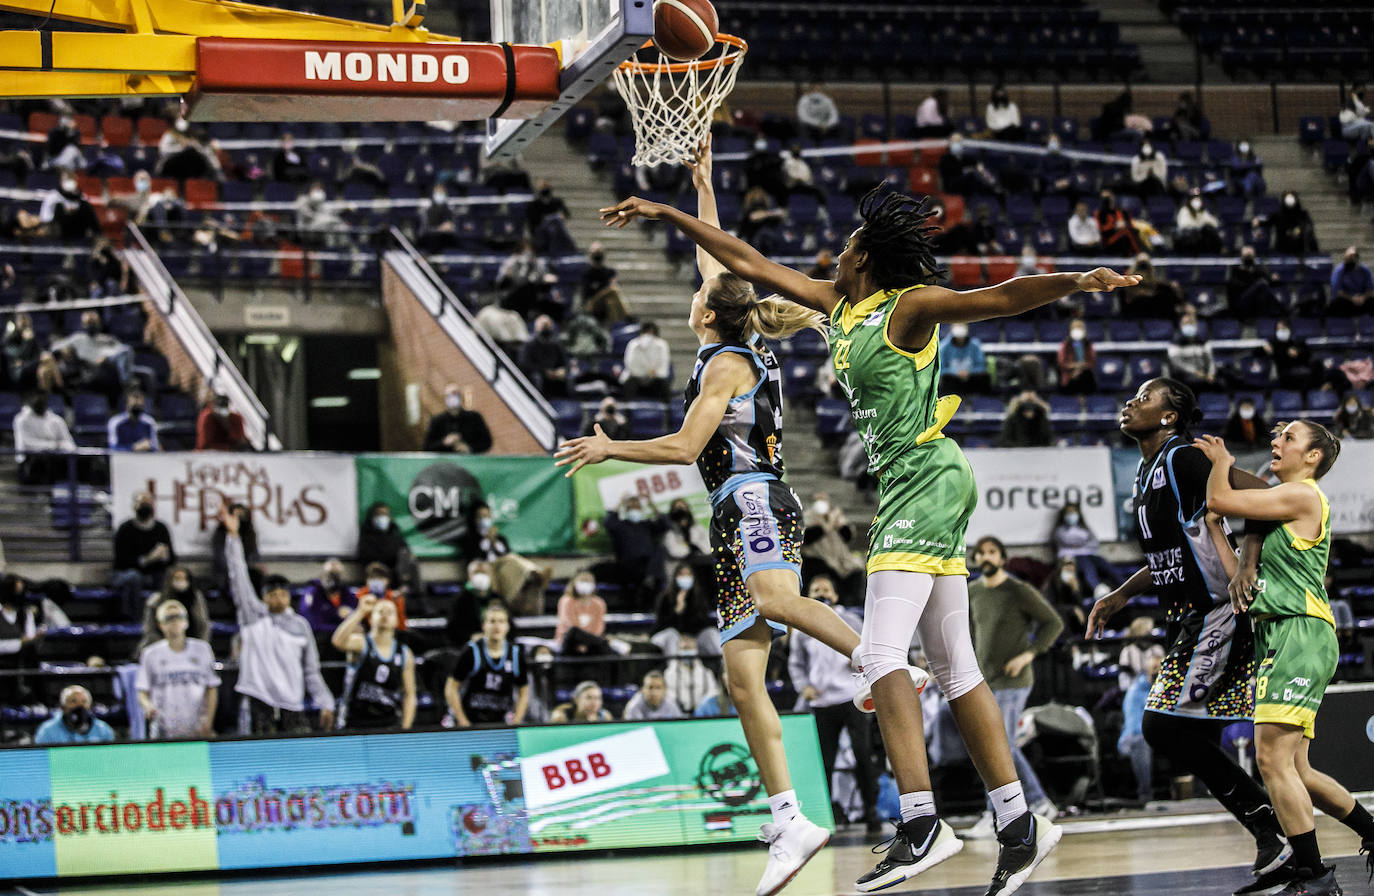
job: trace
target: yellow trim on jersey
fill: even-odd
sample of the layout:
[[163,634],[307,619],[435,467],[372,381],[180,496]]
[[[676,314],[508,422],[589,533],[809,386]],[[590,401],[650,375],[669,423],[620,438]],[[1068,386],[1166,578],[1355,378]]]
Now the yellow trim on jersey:
[[1324,620],[1335,628],[1334,617],[1330,608],[1329,603],[1322,601],[1315,597],[1309,589],[1304,589],[1306,615]]
[[1255,724],[1268,723],[1284,724],[1302,728],[1305,737],[1312,740],[1315,736],[1315,710],[1281,704],[1261,703],[1256,706],[1254,720]]
[[1323,542],[1328,534],[1329,510],[1329,501],[1314,479],[1303,479],[1303,483],[1311,486],[1318,495],[1321,506],[1321,517],[1319,533],[1316,539],[1310,539],[1297,535],[1287,523],[1283,524],[1285,530],[1291,537],[1290,545],[1296,550],[1305,551],[1317,546]]
[[914,445],[919,446],[940,438],[944,438],[942,431],[944,426],[950,421],[961,404],[962,399],[956,395],[948,395],[937,398],[935,412],[935,423],[916,437]]
[[853,305],[846,301],[840,303],[837,307],[838,313],[838,322],[843,332],[847,335],[883,303],[895,293],[891,290],[882,290]]
[[867,563],[867,574],[883,571],[904,571],[926,573],[937,575],[968,575],[966,563],[962,556],[944,558],[909,552],[893,552],[889,551],[871,554]]

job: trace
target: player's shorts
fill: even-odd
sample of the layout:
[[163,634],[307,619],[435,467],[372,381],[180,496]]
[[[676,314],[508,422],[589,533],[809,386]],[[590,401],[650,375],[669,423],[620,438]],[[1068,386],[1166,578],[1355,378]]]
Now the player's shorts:
[[1255,723],[1280,723],[1301,727],[1309,740],[1315,733],[1315,716],[1337,666],[1339,650],[1335,630],[1328,621],[1311,616],[1282,616],[1255,619],[1256,657],[1259,663],[1256,680],[1256,701],[1254,719]]
[[977,490],[971,467],[957,443],[948,438],[938,438],[915,447],[892,461],[879,476],[879,506],[871,527],[867,573],[890,570],[922,572],[937,575],[967,575],[965,538],[968,523],[977,502]]
[[1194,611],[1168,624],[1171,641],[1146,701],[1146,710],[1185,717],[1209,719],[1244,720],[1251,718],[1254,707],[1253,691],[1250,684],[1255,666],[1252,627],[1248,616],[1237,616],[1227,601],[1216,604],[1206,615]]
[[[722,643],[750,628],[758,617],[753,601],[746,588],[746,580],[755,572],[772,569],[787,569],[796,574],[800,589],[800,548],[802,532],[802,509],[796,493],[780,480],[771,479],[742,484],[714,508],[710,531],[717,592],[717,613]],[[777,634],[785,633],[786,625],[768,622]]]

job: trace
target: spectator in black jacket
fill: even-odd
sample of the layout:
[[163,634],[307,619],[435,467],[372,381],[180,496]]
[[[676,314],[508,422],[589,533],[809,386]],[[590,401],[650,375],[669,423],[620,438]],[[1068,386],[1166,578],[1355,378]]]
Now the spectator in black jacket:
[[1240,449],[1258,449],[1267,447],[1271,437],[1269,424],[1257,408],[1253,399],[1249,397],[1243,397],[1236,404],[1235,408],[1227,422],[1223,435],[1227,443]]
[[604,434],[611,440],[620,440],[629,438],[632,433],[630,424],[624,414],[619,410],[616,400],[613,396],[606,396],[602,401],[595,416],[587,422],[581,434],[585,436],[594,435],[594,426],[600,426]]
[[1273,230],[1273,239],[1274,251],[1281,255],[1305,255],[1319,252],[1314,223],[1310,215],[1302,205],[1294,192],[1284,193],[1281,206],[1269,220]]
[[[251,581],[256,589],[261,589],[264,578],[263,566],[250,510],[245,504],[235,502],[229,506],[229,510],[237,519],[240,538]],[[212,534],[212,573],[215,584],[225,594],[230,586],[225,550],[226,528],[220,522]]]
[[450,383],[445,388],[445,410],[433,416],[428,427],[424,441],[424,450],[431,452],[447,452],[463,454],[483,454],[492,448],[491,434],[484,419],[480,413],[472,409],[473,399],[472,389],[462,389],[456,384]]
[[1025,391],[1010,402],[1003,423],[998,447],[1048,447],[1054,442],[1048,406],[1034,391]]
[[392,511],[385,502],[377,501],[369,506],[361,525],[356,559],[361,566],[366,567],[374,563],[384,564],[390,573],[388,585],[397,586],[403,583],[412,587],[417,584],[412,569],[415,564],[401,529],[392,518]]
[[134,516],[120,524],[115,533],[112,587],[120,598],[125,620],[141,622],[143,618],[143,591],[159,589],[166,571],[177,560],[169,529],[164,523],[156,519],[153,495],[147,492],[139,492],[133,497]]
[[615,552],[615,576],[621,587],[622,598],[630,608],[646,609],[654,597],[663,586],[665,553],[662,543],[662,537],[669,523],[648,501],[635,494],[624,496],[618,508],[607,513],[605,524]]
[[482,631],[481,614],[488,601],[496,595],[493,589],[493,572],[491,564],[484,560],[474,560],[467,565],[467,577],[462,589],[453,599],[447,615],[445,631],[447,644],[452,647],[462,648]]
[[570,213],[564,200],[554,194],[550,181],[541,178],[536,184],[535,195],[526,208],[526,221],[529,233],[532,237],[545,219],[551,215],[559,214],[566,218]]
[[1257,262],[1254,247],[1246,245],[1242,247],[1238,264],[1230,268],[1226,285],[1227,301],[1229,312],[1242,319],[1281,315],[1282,307],[1274,290],[1279,277]]
[[272,176],[275,181],[296,184],[308,183],[311,179],[308,160],[294,145],[293,135],[289,132],[283,132],[280,145],[274,154],[271,163]]
[[1256,351],[1272,361],[1277,382],[1283,388],[1301,390],[1315,388],[1320,384],[1321,376],[1314,361],[1311,349],[1303,339],[1293,334],[1290,322],[1286,320],[1279,320],[1276,325],[1273,336],[1263,342]]
[[542,392],[545,397],[566,397],[568,388],[568,357],[556,334],[553,320],[547,315],[541,315],[534,321],[534,335],[523,347],[520,358],[520,368]]

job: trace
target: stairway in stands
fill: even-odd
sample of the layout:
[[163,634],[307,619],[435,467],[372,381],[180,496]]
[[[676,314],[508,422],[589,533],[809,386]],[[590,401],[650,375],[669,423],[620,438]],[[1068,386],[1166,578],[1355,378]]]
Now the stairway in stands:
[[[1193,43],[1161,12],[1154,0],[1096,0],[1091,4],[1101,11],[1102,21],[1119,24],[1121,42],[1139,45],[1142,64],[1146,71],[1146,82],[1192,84],[1196,79],[1196,59]],[[1203,59],[1203,77],[1208,84],[1224,83],[1227,79],[1217,61]]]
[[1344,177],[1326,173],[1314,151],[1299,144],[1297,133],[1254,139],[1254,148],[1265,164],[1264,172],[1269,195],[1280,196],[1287,190],[1295,191],[1315,222],[1319,246],[1325,255],[1339,255],[1347,246],[1355,245],[1360,248],[1364,264],[1374,257],[1374,225],[1366,213],[1352,207],[1348,202]]

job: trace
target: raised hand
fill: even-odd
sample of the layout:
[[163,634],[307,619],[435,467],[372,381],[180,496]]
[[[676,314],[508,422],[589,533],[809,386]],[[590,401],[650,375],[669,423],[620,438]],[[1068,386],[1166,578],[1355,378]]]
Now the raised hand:
[[1211,463],[1233,464],[1235,460],[1220,437],[1206,435],[1195,438],[1193,445],[1205,454]]
[[608,458],[610,449],[611,441],[606,435],[599,424],[594,424],[594,435],[568,440],[561,444],[555,454],[556,466],[572,465],[564,477],[569,478],[585,465],[600,463]]
[[1141,283],[1141,277],[1137,275],[1123,275],[1105,267],[1101,267],[1080,275],[1076,286],[1079,291],[1088,292],[1110,292],[1117,288],[1133,286]]
[[602,222],[607,226],[614,226],[620,229],[636,218],[643,218],[647,220],[659,220],[666,210],[666,206],[637,197],[631,197],[613,206],[599,209]]
[[683,162],[692,172],[693,185],[698,191],[712,189],[712,165],[711,136],[708,134],[701,144],[697,148],[694,158]]

